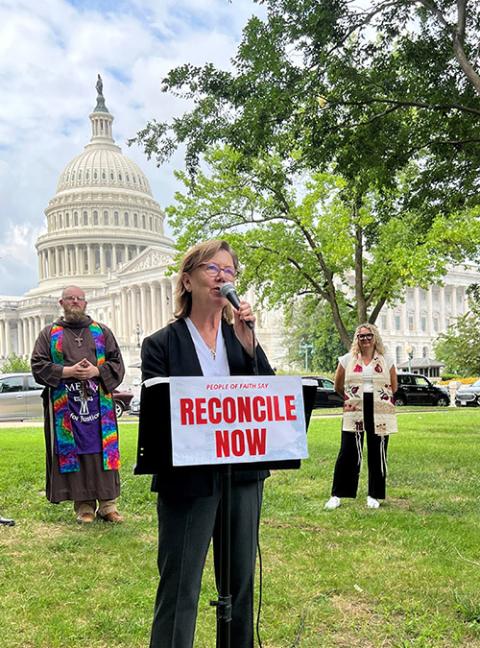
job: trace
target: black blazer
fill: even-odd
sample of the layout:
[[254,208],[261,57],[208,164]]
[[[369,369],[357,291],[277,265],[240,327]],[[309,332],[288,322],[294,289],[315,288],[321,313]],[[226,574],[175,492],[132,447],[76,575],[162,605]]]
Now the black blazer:
[[[172,454],[169,403],[167,386],[152,387],[142,389],[137,456],[135,474],[153,474],[152,490],[165,495],[202,496],[212,494],[214,482],[219,469],[208,466],[188,467],[172,467]],[[184,320],[180,319],[144,339],[141,352],[143,380],[159,376],[199,376],[203,375],[194,344]],[[253,360],[244,350],[236,337],[232,326],[222,320],[222,333],[224,338],[231,375],[253,375]],[[257,470],[244,466],[232,466],[232,478],[233,482],[265,479],[270,473],[266,470]],[[256,352],[259,375],[270,375],[274,373],[263,350],[257,345]]]

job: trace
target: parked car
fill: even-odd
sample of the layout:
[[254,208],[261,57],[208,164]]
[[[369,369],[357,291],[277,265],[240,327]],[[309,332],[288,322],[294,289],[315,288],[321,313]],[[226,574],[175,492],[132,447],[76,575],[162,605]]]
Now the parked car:
[[[43,417],[43,403],[41,397],[44,386],[36,382],[31,373],[16,373],[14,374],[0,374],[0,420],[21,420],[33,418]],[[114,390],[113,395],[117,418],[121,417],[124,411],[128,410],[133,394],[127,391]]]
[[115,389],[113,392],[113,397],[115,405],[115,409],[117,420],[121,417],[124,411],[128,411],[130,409],[130,405],[134,395],[132,392],[121,389]]
[[137,396],[132,399],[132,400],[130,404],[129,414],[138,416],[140,413],[140,398],[141,397]]
[[313,379],[317,381],[318,385],[314,404],[314,408],[337,407],[343,407],[343,398],[334,391],[334,383],[331,379],[319,376],[310,376],[305,378]]
[[43,417],[43,405],[41,395],[44,386],[36,382],[31,373],[16,373],[14,374],[0,374],[0,420],[21,420],[29,418]]
[[430,382],[428,378],[422,375],[410,373],[398,373],[398,389],[395,395],[395,401],[397,406],[412,405],[424,405],[447,406],[450,404],[450,398],[448,390],[441,386],[437,386]]
[[480,406],[480,380],[478,380],[474,383],[469,385],[463,385],[460,387],[458,389],[455,396],[455,406]]

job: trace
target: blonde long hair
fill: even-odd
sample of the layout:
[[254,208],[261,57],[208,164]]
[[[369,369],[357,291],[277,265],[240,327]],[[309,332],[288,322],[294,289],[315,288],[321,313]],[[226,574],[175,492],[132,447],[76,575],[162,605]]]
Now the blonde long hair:
[[[232,257],[235,271],[238,273],[239,265],[238,258],[235,252],[225,240],[215,239],[200,243],[194,246],[187,251],[181,263],[175,288],[175,306],[174,317],[177,319],[188,317],[190,314],[192,306],[192,294],[186,290],[183,282],[184,274],[190,274],[203,263],[211,258],[221,250],[228,252]],[[233,320],[232,308],[228,304],[223,311],[223,317],[230,322]]]
[[361,353],[360,348],[358,342],[358,334],[362,328],[368,329],[373,335],[374,350],[381,355],[385,355],[385,349],[379,332],[377,327],[373,324],[369,323],[362,323],[356,328],[351,346],[350,353],[355,356]]

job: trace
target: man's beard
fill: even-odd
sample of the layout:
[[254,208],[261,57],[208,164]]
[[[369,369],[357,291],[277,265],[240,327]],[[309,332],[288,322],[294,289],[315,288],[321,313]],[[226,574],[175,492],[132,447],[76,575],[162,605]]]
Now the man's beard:
[[80,322],[86,319],[85,308],[72,308],[64,306],[64,319],[69,322]]

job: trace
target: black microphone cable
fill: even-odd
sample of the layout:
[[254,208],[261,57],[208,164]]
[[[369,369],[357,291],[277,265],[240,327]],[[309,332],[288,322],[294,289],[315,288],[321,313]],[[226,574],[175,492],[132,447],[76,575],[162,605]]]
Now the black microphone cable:
[[[258,509],[257,522],[257,549],[259,561],[259,594],[257,616],[255,627],[259,648],[263,647],[260,635],[260,623],[263,592],[263,565],[260,544],[260,520],[261,514],[262,496],[260,492],[260,481],[257,477],[257,505]],[[236,292],[235,287],[232,283],[224,283],[220,289],[222,296],[226,298],[237,311],[240,305],[240,300]],[[251,329],[252,333],[253,354],[252,361],[252,365],[253,375],[258,376],[258,368],[257,345],[254,322],[252,321],[245,321],[245,325]]]
[[257,546],[259,570],[259,588],[258,603],[256,625],[256,632],[259,648],[263,646],[260,635],[260,624],[263,593],[263,566],[260,542],[260,521],[262,501],[262,496],[260,492],[260,480],[257,480],[257,501],[258,505],[257,528]]
[[[263,598],[263,564],[260,543],[260,522],[261,518],[262,496],[260,488],[260,480],[257,478],[257,506],[258,510],[257,519],[257,547],[259,570],[259,589],[258,600],[257,617],[255,626],[257,639],[259,648],[263,647],[260,634],[260,627],[261,613]],[[252,326],[253,358],[253,374],[258,376],[258,368],[257,345],[256,335],[254,326]]]

